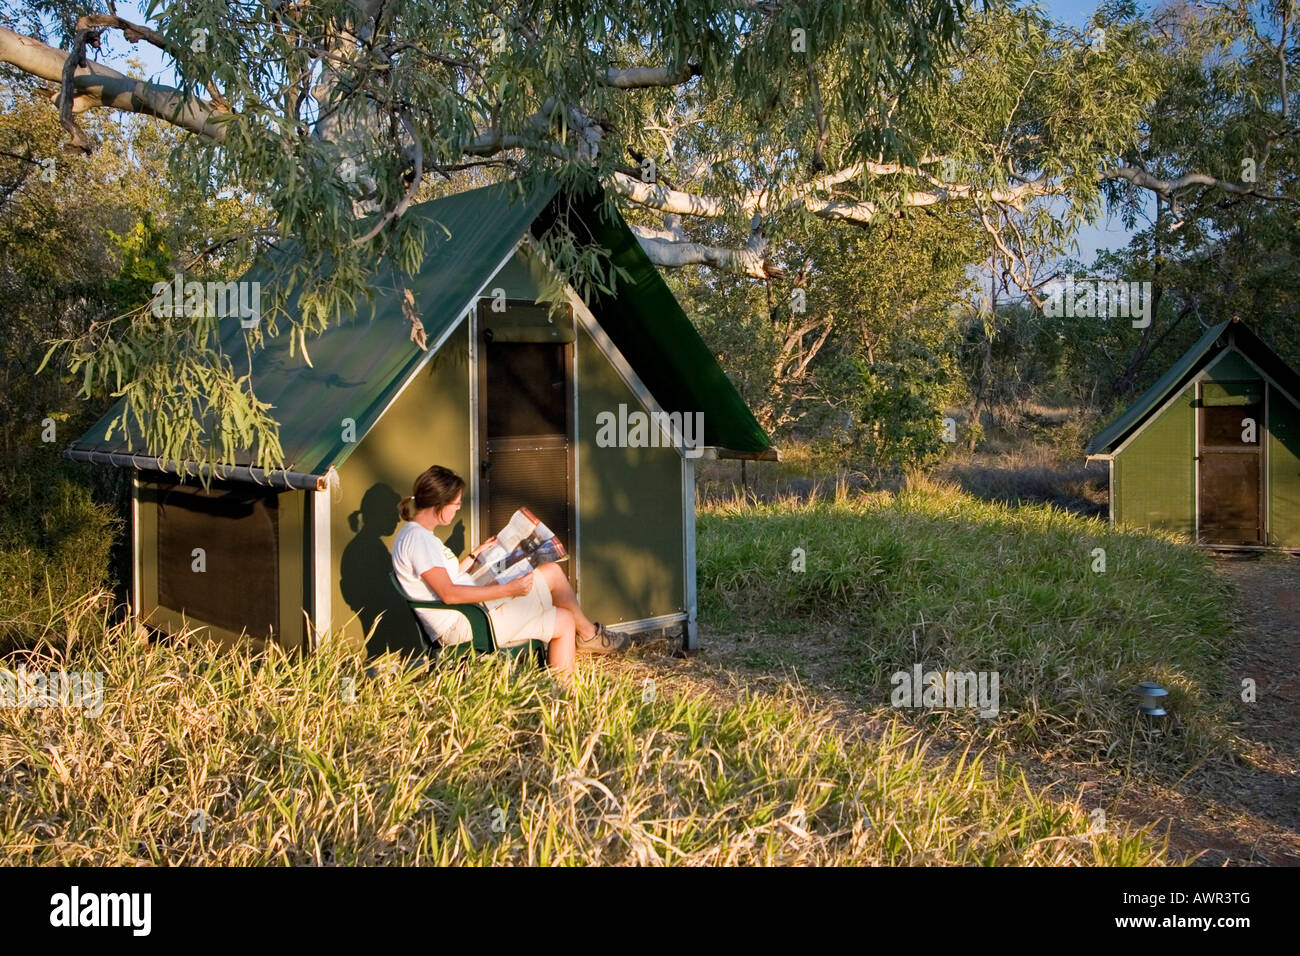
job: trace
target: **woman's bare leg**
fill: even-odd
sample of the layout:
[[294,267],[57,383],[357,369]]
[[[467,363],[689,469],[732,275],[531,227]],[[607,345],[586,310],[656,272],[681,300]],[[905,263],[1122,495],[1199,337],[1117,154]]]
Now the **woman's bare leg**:
[[549,562],[537,566],[535,570],[543,575],[549,587],[553,605],[557,608],[557,612],[561,609],[568,611],[572,618],[578,636],[591,637],[595,632],[595,625],[583,612],[562,568],[557,563]]
[[575,628],[573,615],[567,610],[556,608],[555,635],[548,643],[548,660],[550,667],[556,671],[563,683],[567,683],[574,671],[575,657]]

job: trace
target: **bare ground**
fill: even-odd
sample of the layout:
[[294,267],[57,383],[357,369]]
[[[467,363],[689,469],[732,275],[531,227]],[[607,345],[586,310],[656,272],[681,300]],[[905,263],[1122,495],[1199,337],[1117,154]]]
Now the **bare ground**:
[[[1230,682],[1221,692],[1240,700],[1243,678],[1256,681],[1256,700],[1234,709],[1241,717],[1233,727],[1239,738],[1236,755],[1199,764],[1177,781],[1166,783],[1100,763],[1063,763],[1017,754],[1016,761],[1034,786],[1068,797],[1079,795],[1085,808],[1103,807],[1109,817],[1141,826],[1152,825],[1158,837],[1167,837],[1172,859],[1197,865],[1300,865],[1300,559],[1284,555],[1216,556],[1218,571],[1238,588],[1241,653],[1230,665]],[[721,634],[702,626],[699,652],[683,658],[676,635],[644,638],[627,657],[602,665],[631,668],[666,686],[687,686],[721,700],[733,699],[747,689],[762,693],[798,687],[807,705],[829,713],[842,734],[872,737],[880,732],[889,710],[845,688],[838,678],[846,654],[845,635],[832,628],[811,635],[796,648],[789,637],[761,633]],[[936,755],[958,744],[935,736],[930,742]]]

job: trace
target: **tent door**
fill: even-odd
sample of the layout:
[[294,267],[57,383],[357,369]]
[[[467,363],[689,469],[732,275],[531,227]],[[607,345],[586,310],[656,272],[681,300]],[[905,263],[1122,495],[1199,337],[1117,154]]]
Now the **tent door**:
[[1202,383],[1198,412],[1199,469],[1198,510],[1198,539],[1201,543],[1225,545],[1262,545],[1264,541],[1262,458],[1264,423],[1263,385],[1259,382]]
[[[573,343],[561,341],[520,341],[545,336],[520,333],[520,311],[539,308],[530,304],[511,309],[506,319],[480,308],[478,344],[479,368],[479,430],[480,526],[483,538],[496,533],[506,524],[515,510],[525,506],[558,535],[569,554],[573,553],[573,518],[574,512]],[[572,578],[573,560],[562,565]]]

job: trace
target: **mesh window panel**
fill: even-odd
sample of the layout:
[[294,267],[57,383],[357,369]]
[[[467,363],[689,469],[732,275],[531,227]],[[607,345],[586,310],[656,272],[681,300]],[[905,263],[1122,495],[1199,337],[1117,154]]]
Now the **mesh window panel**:
[[1264,383],[1260,380],[1241,382],[1206,382],[1201,385],[1201,403],[1206,406],[1255,405],[1263,403]]
[[[254,637],[276,634],[279,613],[278,542],[278,499],[274,492],[243,489],[205,492],[200,488],[177,485],[160,491],[157,540],[158,604],[199,620],[238,633],[245,629]],[[205,571],[194,570],[196,547],[204,550]]]
[[515,344],[489,344],[486,363],[487,415],[487,439],[528,435],[562,435],[567,434],[565,349],[561,344]]
[[1205,543],[1234,545],[1261,544],[1260,507],[1260,456],[1255,454],[1203,453],[1201,457],[1200,520],[1200,537]]
[[[1262,430],[1263,405],[1206,406],[1201,409],[1203,427],[1202,446],[1232,448],[1259,447]],[[1252,435],[1243,423],[1247,419],[1255,423]],[[1243,441],[1243,435],[1247,435],[1251,440]]]

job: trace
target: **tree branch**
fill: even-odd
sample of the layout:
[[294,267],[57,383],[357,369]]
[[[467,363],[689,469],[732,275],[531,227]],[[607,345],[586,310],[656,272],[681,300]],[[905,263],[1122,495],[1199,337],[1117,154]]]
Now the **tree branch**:
[[92,151],[92,143],[72,117],[74,94],[74,77],[77,69],[85,64],[85,48],[88,42],[98,46],[98,32],[88,29],[77,29],[71,50],[64,62],[60,76],[60,89],[59,116],[61,124],[71,137],[71,142],[65,145],[65,149],[88,154]]
[[631,225],[632,230],[642,248],[654,264],[666,268],[677,268],[693,265],[705,265],[722,270],[764,280],[779,277],[782,272],[766,259],[762,252],[751,248],[732,249],[672,238],[674,233]]
[[[75,99],[84,104],[153,116],[214,142],[225,141],[225,125],[211,122],[214,112],[210,105],[196,98],[186,98],[180,91],[173,88],[128,77],[104,65],[91,61],[70,67]],[[70,54],[0,26],[0,62],[7,63],[29,74],[62,85]]]
[[413,140],[414,159],[413,157],[414,173],[407,191],[400,202],[391,210],[383,214],[375,225],[364,235],[354,240],[354,244],[363,244],[376,236],[388,224],[402,215],[412,202],[420,187],[423,176],[423,149],[419,136],[407,114],[403,112],[400,117],[401,123]]
[[134,44],[142,38],[169,55],[175,60],[179,61],[183,55],[180,49],[171,44],[158,32],[148,27],[133,23],[115,15],[83,15],[77,20],[76,29],[80,31],[97,28],[108,28],[120,30],[127,41]]
[[1262,193],[1255,189],[1199,172],[1187,173],[1174,180],[1164,180],[1133,165],[1102,170],[1099,179],[1123,179],[1138,187],[1148,189],[1169,201],[1171,210],[1176,216],[1181,216],[1182,210],[1173,194],[1182,189],[1195,185],[1207,186],[1234,194],[1268,201],[1298,203],[1298,199],[1286,195]]
[[602,79],[604,85],[618,89],[633,89],[657,87],[670,87],[680,85],[702,74],[702,67],[697,64],[689,64],[680,68],[662,67],[608,68]]

